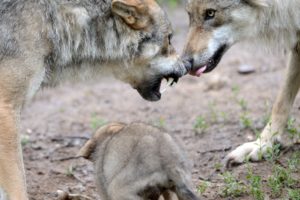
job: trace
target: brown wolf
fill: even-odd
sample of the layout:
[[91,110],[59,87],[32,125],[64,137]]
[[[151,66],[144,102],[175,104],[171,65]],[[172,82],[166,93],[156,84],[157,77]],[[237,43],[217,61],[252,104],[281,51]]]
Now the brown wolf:
[[293,103],[299,88],[300,82],[300,1],[296,0],[283,1],[275,0],[188,0],[187,7],[187,11],[190,17],[190,28],[186,46],[184,51],[184,55],[193,65],[191,74],[199,76],[203,73],[211,72],[218,64],[224,54],[231,46],[240,41],[245,40],[258,41],[265,44],[270,47],[274,47],[278,49],[289,49],[291,53],[285,81],[274,104],[271,118],[261,135],[256,141],[244,144],[232,152],[226,159],[227,163],[241,163],[247,157],[254,161],[259,160],[261,156],[266,154],[267,150],[273,146],[276,141],[284,146],[288,146],[296,143],[297,137],[290,138],[284,131]]
[[135,200],[139,199],[150,200],[157,200],[162,195],[166,200],[171,200],[171,195],[177,195],[179,200],[198,200],[198,198],[189,186],[191,182],[191,164],[187,159],[184,151],[175,141],[170,135],[155,127],[141,123],[132,123],[128,125],[120,123],[112,123],[99,129],[94,135],[81,149],[79,155],[94,162],[96,180],[100,194],[101,200],[117,200],[128,199]]
[[166,15],[154,0],[30,0],[26,1],[20,0],[2,0],[0,4],[0,186],[0,190],[5,192],[10,200],[27,200],[22,154],[18,133],[19,129],[20,113],[25,102],[29,100],[41,86],[54,85],[67,78],[88,78],[108,72],[135,88],[145,99],[153,101],[159,100],[162,95],[159,91],[162,78],[172,77],[176,80],[187,72],[171,44],[172,30]]

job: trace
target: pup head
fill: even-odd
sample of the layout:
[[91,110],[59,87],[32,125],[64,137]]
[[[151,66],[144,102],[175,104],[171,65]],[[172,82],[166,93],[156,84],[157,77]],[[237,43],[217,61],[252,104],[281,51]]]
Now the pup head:
[[114,72],[115,76],[123,81],[128,83],[139,92],[141,96],[147,100],[156,101],[161,98],[160,88],[161,82],[163,78],[172,78],[176,81],[188,71],[175,51],[171,43],[172,33],[171,25],[165,13],[154,0],[112,0],[112,13],[119,22],[125,24],[127,30],[129,29],[128,33],[121,33],[122,35],[127,34],[126,38],[127,42],[127,49],[133,57],[127,62],[127,66],[119,68]]
[[263,9],[268,6],[269,0],[188,0],[186,9],[189,15],[190,21],[190,25],[188,37],[184,51],[184,58],[192,64],[192,71],[189,73],[200,76],[202,72],[206,73],[212,71],[219,63],[223,55],[231,46],[237,42],[253,37],[253,35],[257,35],[258,29],[257,31],[258,16]]

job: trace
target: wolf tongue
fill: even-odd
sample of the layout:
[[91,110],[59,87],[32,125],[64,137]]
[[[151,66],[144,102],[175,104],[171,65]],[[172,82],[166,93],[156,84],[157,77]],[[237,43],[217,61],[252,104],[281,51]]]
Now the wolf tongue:
[[207,68],[207,66],[205,66],[201,68],[196,71],[195,75],[199,77],[204,73]]

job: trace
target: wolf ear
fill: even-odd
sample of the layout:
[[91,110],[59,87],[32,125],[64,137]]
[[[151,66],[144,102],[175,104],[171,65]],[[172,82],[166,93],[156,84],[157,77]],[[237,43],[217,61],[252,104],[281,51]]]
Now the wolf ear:
[[126,24],[132,28],[137,30],[146,28],[148,26],[150,19],[148,11],[148,7],[145,4],[145,3],[140,0],[113,0],[112,3],[112,12],[116,15],[122,18]]
[[268,7],[270,3],[270,0],[244,0],[245,2],[251,5],[259,7]]

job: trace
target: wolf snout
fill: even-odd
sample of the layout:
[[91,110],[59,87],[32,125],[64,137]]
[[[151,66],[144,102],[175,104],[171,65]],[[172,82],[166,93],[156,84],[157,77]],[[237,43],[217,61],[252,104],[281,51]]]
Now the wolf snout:
[[[192,67],[192,63],[191,62],[187,60],[179,59],[177,62],[175,67],[173,68],[175,69],[172,74],[172,76],[178,76],[176,78],[178,79],[187,74],[191,71]],[[171,77],[173,78],[175,77]]]
[[186,73],[185,74],[189,73],[192,69],[194,64],[194,59],[190,57],[186,57],[182,59],[184,60],[182,61],[186,70]]

